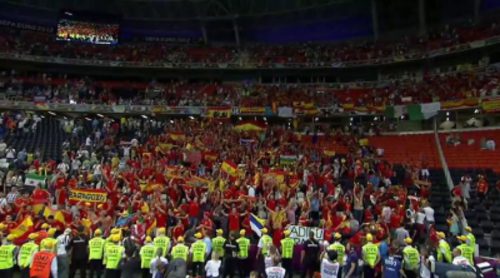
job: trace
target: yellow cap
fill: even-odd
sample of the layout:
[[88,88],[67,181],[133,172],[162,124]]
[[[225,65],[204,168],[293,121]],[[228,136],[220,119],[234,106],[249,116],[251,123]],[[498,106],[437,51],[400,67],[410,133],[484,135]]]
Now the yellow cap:
[[444,239],[446,236],[444,232],[437,232],[436,234],[439,238]]
[[199,232],[194,235],[196,237],[194,238],[200,239],[204,236]]
[[110,232],[111,235],[114,235],[119,234],[119,229],[117,228],[112,228]]
[[14,234],[10,234],[5,238],[9,241],[14,241],[12,240],[16,239],[16,236]]
[[103,204],[99,204],[97,207],[98,209],[102,209],[103,208]]
[[166,233],[166,229],[163,227],[161,228],[160,228],[157,230],[158,234],[163,235]]
[[90,207],[92,204],[90,202],[86,202],[85,205],[85,206]]
[[290,230],[286,230],[282,233],[286,236],[289,236],[291,232]]
[[3,223],[0,223],[0,230],[4,230],[7,226]]
[[52,241],[44,241],[43,244],[42,248],[48,250],[52,250],[54,247],[54,242]]
[[465,228],[465,232],[466,231],[470,233],[472,232],[472,228],[470,226],[466,226]]
[[221,229],[217,229],[216,231],[217,235],[222,235],[223,234],[223,230]]
[[336,232],[334,235],[334,238],[337,239],[337,240],[342,238],[342,235],[340,233]]
[[38,238],[38,234],[36,233],[30,233],[28,236],[28,237],[30,240],[34,240],[34,239]]
[[267,234],[268,232],[267,228],[262,228],[261,231],[263,234]]
[[49,236],[54,236],[57,230],[54,228],[50,228],[47,233],[48,233]]
[[184,237],[183,236],[179,236],[177,239],[178,242],[184,242]]
[[371,233],[367,233],[369,234],[366,234],[366,239],[368,242],[372,242],[373,241],[373,237]]
[[46,229],[50,228],[49,224],[47,223],[43,223],[41,227],[42,229]]
[[100,229],[96,229],[94,232],[94,236],[98,236],[102,235],[102,231]]
[[152,238],[149,236],[148,235],[145,239],[145,242],[148,243],[152,242]]
[[126,217],[130,215],[129,214],[128,210],[126,210],[122,212],[121,216],[122,216]]
[[459,235],[461,236],[457,236],[457,239],[464,242],[467,241],[467,237],[463,235]]
[[411,238],[409,237],[408,237],[404,239],[404,242],[407,244],[412,244],[413,242]]
[[113,235],[110,237],[110,238],[112,242],[116,243],[120,241],[120,236],[117,234]]
[[241,236],[245,236],[246,234],[246,230],[245,229],[241,229],[239,233]]

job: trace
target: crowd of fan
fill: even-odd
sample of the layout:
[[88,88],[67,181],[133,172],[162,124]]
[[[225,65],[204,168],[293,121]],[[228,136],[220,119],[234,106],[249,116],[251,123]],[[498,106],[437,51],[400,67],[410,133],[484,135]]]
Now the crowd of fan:
[[[324,134],[308,136],[293,131],[299,128],[269,124],[261,131],[240,131],[230,122],[213,119],[198,120],[186,119],[168,121],[125,118],[120,119],[98,118],[90,121],[82,119],[61,119],[61,126],[68,136],[62,146],[62,160],[44,159],[29,150],[25,156],[8,156],[9,150],[1,154],[10,165],[3,181],[6,194],[0,197],[0,215],[2,235],[0,250],[0,272],[3,277],[10,277],[18,265],[23,277],[50,277],[73,277],[78,269],[83,278],[88,268],[92,277],[105,271],[106,277],[132,277],[142,272],[143,277],[180,277],[205,275],[209,277],[233,277],[237,272],[242,277],[292,277],[294,272],[310,278],[317,271],[324,277],[358,277],[373,277],[382,273],[399,275],[400,271],[407,277],[430,277],[429,261],[452,263],[467,268],[474,265],[475,240],[469,228],[457,222],[458,233],[436,230],[433,210],[428,201],[431,186],[428,171],[420,161],[410,161],[399,173],[365,141],[348,130],[324,130]],[[107,193],[107,202],[91,203],[69,199],[73,189],[97,189]],[[293,225],[322,228],[325,236],[317,240],[313,234],[301,244],[290,238]],[[2,125],[26,117],[24,113],[4,113]],[[24,182],[31,173],[46,176],[45,181],[28,185]],[[285,164],[281,156],[292,156],[297,159]],[[450,248],[460,233],[457,249]],[[19,225],[24,225],[23,235],[19,236]],[[32,225],[25,223],[30,218]]]
[[426,103],[436,101],[460,100],[477,97],[493,97],[498,95],[499,81],[499,70],[495,67],[489,67],[476,71],[458,71],[439,74],[426,74],[421,78],[414,78],[384,81],[379,83],[313,84],[290,83],[284,84],[220,83],[207,83],[180,81],[164,82],[154,81],[148,82],[116,80],[94,80],[89,77],[75,78],[64,75],[36,74],[27,74],[4,71],[0,77],[0,89],[10,98],[29,101],[36,99],[43,102],[60,103],[128,104],[187,106],[292,106],[298,102],[315,103],[322,107],[335,107],[335,111],[345,105],[360,106],[380,106],[410,103]]
[[436,50],[447,48],[451,50],[458,45],[495,36],[500,33],[500,29],[495,22],[481,25],[472,25],[457,27],[446,26],[424,37],[406,37],[399,41],[359,42],[351,42],[339,44],[308,44],[277,46],[249,45],[242,48],[227,46],[170,45],[151,43],[125,42],[114,47],[104,46],[55,42],[52,34],[7,29],[3,29],[0,38],[0,52],[67,58],[88,59],[96,62],[100,60],[107,61],[136,63],[150,65],[158,65],[169,64],[179,66],[183,64],[195,64],[206,67],[218,67],[222,64],[227,66],[246,67],[269,67],[286,66],[299,67],[322,66],[339,66],[346,63],[364,64],[380,63],[386,61],[398,61],[426,57]]

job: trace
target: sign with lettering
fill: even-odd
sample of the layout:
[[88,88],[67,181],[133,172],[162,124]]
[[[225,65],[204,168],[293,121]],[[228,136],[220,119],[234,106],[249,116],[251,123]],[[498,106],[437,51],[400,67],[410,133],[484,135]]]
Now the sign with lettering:
[[324,230],[320,228],[314,227],[309,227],[293,225],[289,227],[290,232],[290,238],[294,239],[297,243],[302,243],[306,241],[309,237],[310,232],[314,233],[314,238],[319,241],[322,241],[324,237]]

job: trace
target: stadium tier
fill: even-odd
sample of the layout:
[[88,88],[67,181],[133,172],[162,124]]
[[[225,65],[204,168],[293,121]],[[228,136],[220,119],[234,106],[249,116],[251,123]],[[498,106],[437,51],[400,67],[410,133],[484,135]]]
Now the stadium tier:
[[261,0],[137,1],[52,1],[12,0],[0,5],[0,277],[63,278],[83,277],[129,278],[240,277],[286,278],[307,277],[341,278],[404,277],[498,277],[500,246],[500,151],[495,144],[500,141],[500,70],[498,46],[500,34],[495,1],[456,0],[453,4],[422,0],[414,1],[268,1]]

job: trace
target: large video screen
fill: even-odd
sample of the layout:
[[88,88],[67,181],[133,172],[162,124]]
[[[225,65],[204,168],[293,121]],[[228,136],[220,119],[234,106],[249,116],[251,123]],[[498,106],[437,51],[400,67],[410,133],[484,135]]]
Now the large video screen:
[[57,28],[56,40],[88,43],[95,44],[117,44],[119,36],[119,23],[109,18],[99,18],[95,16],[86,16],[69,12],[64,12],[59,20]]

